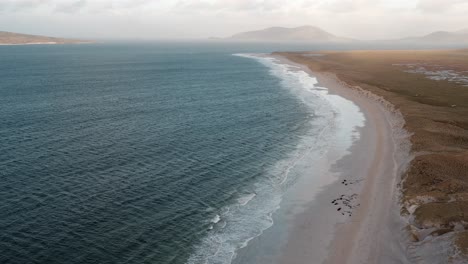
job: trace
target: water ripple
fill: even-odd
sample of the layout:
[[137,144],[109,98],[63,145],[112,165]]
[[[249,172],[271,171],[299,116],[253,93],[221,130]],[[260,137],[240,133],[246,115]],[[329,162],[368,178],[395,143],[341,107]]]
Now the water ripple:
[[[16,47],[0,52],[0,93],[0,200],[0,263],[185,263],[200,240],[210,232],[211,219],[228,204],[251,192],[252,186],[268,176],[266,170],[291,151],[307,127],[305,120],[310,113],[274,79],[269,77],[268,70],[252,61],[240,59],[223,53],[203,54],[154,53],[151,49],[123,51],[118,47],[98,46],[91,47],[55,47],[36,52],[37,47]],[[228,217],[234,212],[223,212],[219,225]],[[247,207],[256,203],[243,202]]]

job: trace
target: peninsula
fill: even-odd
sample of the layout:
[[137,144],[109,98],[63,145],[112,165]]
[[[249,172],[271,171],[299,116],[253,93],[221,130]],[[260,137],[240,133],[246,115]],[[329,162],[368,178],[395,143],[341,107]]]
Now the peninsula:
[[90,41],[71,39],[61,38],[33,35],[23,34],[10,32],[0,31],[0,45],[20,45],[43,44],[76,44],[93,43]]

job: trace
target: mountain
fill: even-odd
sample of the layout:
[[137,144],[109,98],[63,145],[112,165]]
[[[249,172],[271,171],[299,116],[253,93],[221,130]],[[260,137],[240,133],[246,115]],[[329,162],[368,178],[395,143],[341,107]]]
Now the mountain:
[[464,29],[454,32],[456,33],[459,34],[468,34],[468,28]]
[[227,40],[244,41],[267,42],[349,42],[354,41],[351,39],[338,37],[321,29],[317,27],[311,26],[302,26],[300,27],[291,28],[279,27],[272,27],[260,30],[246,32],[235,34]]
[[90,41],[85,41],[73,39],[58,38],[52,37],[40,36],[15,33],[10,32],[0,31],[0,45],[15,44],[71,44],[86,43],[90,43]]
[[409,42],[430,43],[444,43],[449,44],[451,43],[456,44],[467,43],[468,45],[468,29],[463,29],[465,30],[454,31],[456,32],[442,31],[438,31],[419,37],[414,37],[402,39],[401,41]]

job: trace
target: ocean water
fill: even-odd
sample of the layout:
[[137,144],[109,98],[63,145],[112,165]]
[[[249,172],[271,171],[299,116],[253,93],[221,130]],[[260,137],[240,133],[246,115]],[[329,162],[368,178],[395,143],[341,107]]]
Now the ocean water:
[[327,147],[328,137],[336,131],[336,112],[319,87],[303,85],[304,74],[265,58],[253,57],[245,53],[271,52],[278,49],[305,50],[312,47],[218,44],[161,44],[151,44],[2,46],[0,52],[0,263],[231,263],[240,249],[247,247],[250,241],[274,225],[273,216],[280,206],[284,195],[302,176],[295,167],[306,162],[309,170],[314,170],[314,165],[304,161],[305,156],[317,155]]

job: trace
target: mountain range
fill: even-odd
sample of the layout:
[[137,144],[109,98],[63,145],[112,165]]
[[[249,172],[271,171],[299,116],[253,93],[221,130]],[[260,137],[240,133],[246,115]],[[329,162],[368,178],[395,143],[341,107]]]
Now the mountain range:
[[[300,27],[289,28],[283,27],[272,27],[260,30],[239,33],[222,40],[238,41],[261,42],[300,42],[323,43],[351,43],[360,42],[359,40],[337,36],[322,29],[314,26],[302,26]],[[468,43],[468,29],[456,31],[455,32],[443,31],[434,32],[427,35],[421,36],[390,40],[385,40],[385,42],[404,43],[430,43],[447,44],[454,43],[458,44],[463,43]]]
[[468,29],[463,29],[465,30],[453,31],[455,32],[443,31],[437,31],[424,36],[418,37],[413,37],[401,39],[401,41],[417,42],[438,43],[468,43]]
[[[428,44],[468,44],[468,28],[462,30],[450,32],[451,31],[437,31],[423,36],[411,37],[399,39],[372,41],[364,41],[335,35],[315,26],[301,26],[292,28],[280,27],[272,27],[260,30],[244,32],[236,34],[228,38],[216,38],[217,40],[228,41],[251,42],[292,42],[315,43],[346,43],[348,44],[366,42],[402,44],[402,45],[415,43]],[[67,44],[90,43],[93,41],[85,41],[81,40],[32,35],[0,31],[0,45],[11,44]]]
[[343,37],[339,37],[328,32],[320,28],[313,26],[302,26],[300,27],[291,28],[279,27],[271,27],[266,29],[254,31],[245,32],[236,34],[227,39],[233,40],[244,41],[262,41],[285,42],[291,41],[304,42],[350,42],[355,40]]

